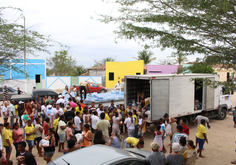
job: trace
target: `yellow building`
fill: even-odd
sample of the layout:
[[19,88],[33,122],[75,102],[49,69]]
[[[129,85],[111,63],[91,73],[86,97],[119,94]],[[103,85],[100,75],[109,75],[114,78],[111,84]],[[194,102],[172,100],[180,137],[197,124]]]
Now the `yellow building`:
[[216,64],[218,65],[212,65],[212,67],[219,77],[221,82],[227,81],[227,80],[235,78],[235,70],[231,68],[226,69],[221,67],[224,65],[220,64]]
[[123,76],[130,75],[143,75],[144,69],[144,61],[142,60],[140,60],[138,61],[119,62],[106,62],[106,87],[109,88],[114,88],[118,81],[118,79],[121,83],[121,79],[125,77]]

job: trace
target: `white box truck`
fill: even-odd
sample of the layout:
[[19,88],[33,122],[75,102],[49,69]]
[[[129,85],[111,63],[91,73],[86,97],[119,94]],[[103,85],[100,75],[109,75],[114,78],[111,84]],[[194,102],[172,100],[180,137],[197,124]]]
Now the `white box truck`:
[[145,98],[150,97],[150,116],[148,121],[150,122],[157,121],[160,117],[161,119],[166,112],[172,117],[179,118],[184,117],[189,121],[187,122],[192,122],[198,114],[200,114],[202,110],[207,110],[209,118],[217,118],[222,120],[226,117],[228,109],[232,107],[232,97],[230,94],[226,95],[221,94],[222,87],[212,88],[204,84],[202,79],[209,79],[213,81],[219,81],[218,75],[208,74],[160,74],[156,75],[137,75],[125,76],[125,85],[124,98],[125,106],[132,102],[137,100],[137,94],[142,92],[145,96]]

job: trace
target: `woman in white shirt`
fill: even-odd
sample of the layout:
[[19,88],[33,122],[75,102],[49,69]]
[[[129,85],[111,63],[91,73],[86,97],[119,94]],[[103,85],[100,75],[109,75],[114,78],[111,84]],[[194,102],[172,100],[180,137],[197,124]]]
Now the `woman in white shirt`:
[[58,127],[58,132],[57,132],[59,136],[59,142],[60,140],[58,152],[62,152],[64,149],[65,134],[66,127],[68,126],[65,122],[65,116],[63,115],[61,115],[59,120]]
[[126,126],[128,130],[127,133],[128,131],[128,137],[133,137],[134,132],[135,128],[134,126],[135,120],[132,116],[132,112],[129,112],[128,114],[128,118],[126,118],[124,124],[126,124]]

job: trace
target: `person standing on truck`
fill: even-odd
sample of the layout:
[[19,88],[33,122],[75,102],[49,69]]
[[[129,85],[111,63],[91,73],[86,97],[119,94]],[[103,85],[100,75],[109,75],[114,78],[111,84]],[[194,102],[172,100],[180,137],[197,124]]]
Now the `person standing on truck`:
[[17,87],[17,94],[20,95],[23,93],[20,89],[21,88]]
[[167,127],[168,124],[172,125],[171,126],[171,133],[169,134],[170,138],[170,142],[171,141],[173,136],[177,131],[176,127],[177,129],[177,123],[176,125],[177,119],[173,118],[174,117],[169,117],[169,116],[166,112],[165,115],[163,117],[165,121],[165,126]]
[[118,82],[115,86],[115,90],[118,91],[121,89],[120,85],[120,81],[118,79]]
[[121,81],[120,87],[121,91],[124,91],[124,78],[122,78]]
[[82,101],[82,93],[83,89],[85,93],[84,96],[84,100],[86,100],[87,91],[86,87],[88,87],[89,90],[89,88],[88,83],[86,81],[82,81],[80,84],[80,96]]

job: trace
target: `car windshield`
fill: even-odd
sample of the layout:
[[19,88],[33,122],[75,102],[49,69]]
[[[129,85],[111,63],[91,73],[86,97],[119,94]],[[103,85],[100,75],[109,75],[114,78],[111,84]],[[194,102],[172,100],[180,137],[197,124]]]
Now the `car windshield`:
[[16,90],[10,87],[7,88],[10,89],[12,91],[16,91]]

